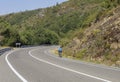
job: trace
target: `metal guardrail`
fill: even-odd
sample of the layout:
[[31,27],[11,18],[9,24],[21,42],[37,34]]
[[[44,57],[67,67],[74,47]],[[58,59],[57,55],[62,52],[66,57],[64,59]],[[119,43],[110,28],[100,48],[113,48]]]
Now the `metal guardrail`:
[[2,48],[4,49],[0,49],[0,56],[6,52],[12,50],[14,48]]

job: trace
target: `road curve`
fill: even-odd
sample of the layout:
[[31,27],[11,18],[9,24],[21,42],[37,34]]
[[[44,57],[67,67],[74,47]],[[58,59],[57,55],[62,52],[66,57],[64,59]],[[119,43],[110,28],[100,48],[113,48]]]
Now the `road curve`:
[[[56,56],[51,53],[50,52],[51,49],[56,48],[56,46],[39,46],[41,47],[24,48],[18,49],[10,52],[0,58],[4,63],[1,65],[3,65],[2,70],[7,72],[2,76],[0,73],[0,76],[4,77],[4,79],[0,78],[0,81],[3,82],[120,82],[120,69],[118,68],[111,67],[100,65],[93,64],[79,61],[64,58],[60,58]],[[9,81],[8,79],[8,74],[10,79]],[[4,61],[3,59],[4,57]],[[9,72],[8,70],[9,68]]]

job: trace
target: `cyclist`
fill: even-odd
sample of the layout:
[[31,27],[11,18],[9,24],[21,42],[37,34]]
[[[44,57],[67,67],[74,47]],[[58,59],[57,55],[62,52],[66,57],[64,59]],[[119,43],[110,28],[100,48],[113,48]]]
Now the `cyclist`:
[[59,57],[62,57],[62,47],[59,47],[58,51]]

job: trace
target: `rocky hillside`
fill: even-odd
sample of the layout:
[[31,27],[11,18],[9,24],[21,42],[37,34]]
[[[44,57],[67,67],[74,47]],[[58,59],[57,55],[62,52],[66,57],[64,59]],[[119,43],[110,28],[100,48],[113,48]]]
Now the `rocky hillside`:
[[65,56],[89,61],[93,61],[99,63],[103,63],[111,65],[119,65],[120,59],[120,27],[119,25],[120,21],[120,17],[119,15],[120,11],[120,7],[118,7],[120,4],[120,0],[69,0],[60,4],[56,4],[56,6],[48,7],[49,8],[37,9],[35,10],[16,13],[12,13],[4,16],[0,16],[0,45],[5,46],[15,46],[16,41],[17,42],[21,42],[23,46],[24,45],[30,45],[51,44],[59,44],[63,46],[64,48],[64,52]]
[[109,11],[106,16],[102,19],[101,19],[95,23],[91,23],[93,24],[88,28],[86,28],[83,32],[79,31],[78,35],[74,38],[73,39],[67,46],[68,47],[64,47],[64,50],[65,56],[71,56],[73,58],[82,59],[80,60],[90,61],[98,63],[101,63],[114,66],[119,66],[120,68],[120,6]]
[[2,38],[0,38],[0,44],[4,46],[4,45],[9,46],[15,46],[16,41],[17,42],[21,42],[24,45],[31,45],[50,44],[61,44],[64,46],[74,37],[76,36],[71,35],[79,29],[81,29],[81,30],[90,26],[91,26],[91,22],[96,22],[101,19],[101,16],[107,13],[107,12],[120,4],[119,0],[69,0],[61,4],[56,4],[56,6],[46,8],[42,9],[38,9],[30,11],[21,12],[17,13],[12,13],[8,15],[2,16],[0,18],[0,36],[2,36]]

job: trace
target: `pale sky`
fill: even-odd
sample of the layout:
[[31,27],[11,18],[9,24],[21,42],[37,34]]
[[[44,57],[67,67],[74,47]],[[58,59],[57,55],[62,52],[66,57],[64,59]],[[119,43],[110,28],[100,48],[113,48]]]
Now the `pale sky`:
[[44,8],[52,6],[56,4],[56,3],[60,3],[68,0],[0,0],[0,15],[3,15],[11,13],[23,11],[28,10],[32,10],[40,8]]

